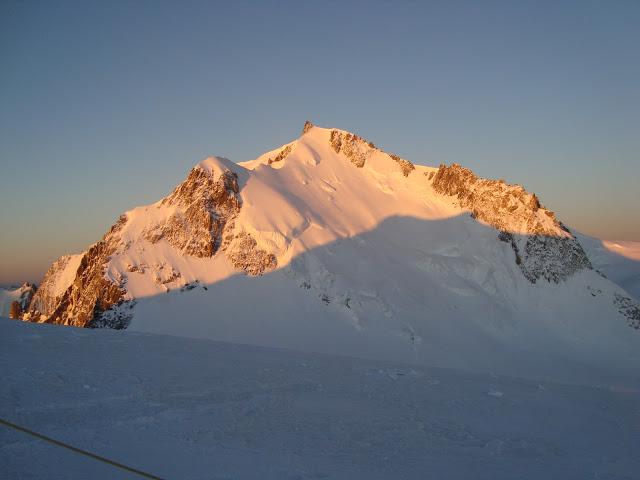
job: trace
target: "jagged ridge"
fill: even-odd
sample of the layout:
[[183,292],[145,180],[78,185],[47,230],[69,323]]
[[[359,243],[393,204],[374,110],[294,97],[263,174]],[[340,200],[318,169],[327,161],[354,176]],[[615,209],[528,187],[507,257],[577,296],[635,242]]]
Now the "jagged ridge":
[[515,259],[525,277],[533,283],[541,278],[557,283],[567,278],[579,270],[592,268],[590,261],[579,242],[564,225],[559,222],[553,213],[541,206],[537,196],[526,191],[522,186],[506,184],[503,180],[494,180],[478,178],[472,171],[457,164],[451,166],[441,165],[431,180],[435,191],[441,194],[455,197],[463,208],[471,210],[474,217],[491,225],[499,231],[499,239],[510,244],[514,251]]
[[[227,169],[217,174],[199,165],[191,170],[187,178],[172,193],[157,204],[155,208],[165,208],[172,212],[166,219],[143,230],[139,238],[154,244],[164,240],[182,254],[199,258],[212,257],[221,249],[235,267],[251,275],[259,275],[278,266],[275,256],[257,248],[255,240],[246,232],[234,233],[234,220],[242,207],[237,174]],[[53,264],[45,277],[43,284],[23,319],[27,320],[85,327],[98,327],[125,328],[131,319],[134,302],[127,297],[126,279],[119,275],[114,278],[106,275],[106,267],[113,254],[126,252],[137,239],[124,241],[121,234],[131,219],[125,213],[103,238],[82,255],[72,284],[60,295],[52,295],[59,272],[65,269],[71,257],[63,257]],[[156,275],[156,283],[169,284],[180,278],[181,274],[172,268],[160,277]],[[127,271],[144,273],[148,265],[128,265]]]
[[221,243],[222,233],[228,220],[234,217],[240,211],[241,205],[237,174],[230,171],[225,171],[216,179],[202,168],[198,166],[192,169],[187,179],[175,189],[173,193],[161,201],[161,205],[178,207],[175,212],[167,219],[166,223],[156,225],[144,232],[143,236],[153,244],[163,239],[185,254],[200,257],[209,257],[215,254]]
[[[590,262],[578,241],[535,196],[520,186],[507,184],[503,181],[482,179],[460,165],[440,166],[438,170],[416,166],[396,155],[385,153],[361,137],[341,130],[317,129],[307,121],[301,139],[269,152],[253,162],[256,173],[221,158],[209,158],[192,169],[185,180],[167,197],[153,205],[132,210],[123,216],[103,239],[80,256],[71,282],[59,293],[53,287],[65,284],[56,280],[61,271],[74,270],[64,258],[53,265],[24,319],[80,326],[124,328],[128,325],[137,296],[131,293],[130,285],[143,279],[153,295],[179,288],[194,288],[202,278],[192,273],[193,262],[181,265],[174,255],[199,259],[223,258],[234,268],[249,275],[260,275],[278,267],[278,262],[295,237],[312,228],[321,229],[327,218],[338,218],[338,235],[354,235],[341,217],[349,212],[356,229],[374,225],[360,220],[385,218],[381,207],[389,201],[393,208],[387,208],[386,215],[409,211],[402,204],[407,200],[424,207],[424,192],[436,199],[429,187],[424,187],[422,176],[407,178],[416,170],[425,173],[435,193],[455,200],[462,208],[470,210],[474,218],[496,229],[498,238],[512,246],[515,261],[525,278],[533,283],[541,279],[559,283],[580,270],[592,268]],[[249,193],[250,216],[244,215],[242,191],[249,181],[267,197]],[[318,175],[318,183],[309,186],[309,196],[288,190],[292,183],[279,183],[282,177],[304,185],[315,181],[314,175]],[[336,175],[341,170],[346,186],[356,194],[345,203],[336,203],[343,179]],[[628,318],[636,314],[630,303],[617,309]],[[321,161],[332,170],[321,175],[313,170]],[[395,161],[406,180],[392,173],[395,167]],[[287,210],[289,217],[278,217],[280,208]],[[359,185],[365,182],[368,189],[359,194]],[[152,246],[150,256],[141,253]],[[344,304],[351,310],[348,294]],[[353,170],[343,159],[358,167]],[[261,217],[269,217],[269,221],[262,223]],[[392,316],[390,307],[384,313]],[[349,210],[354,203],[359,209]],[[377,202],[370,208],[371,198]]]

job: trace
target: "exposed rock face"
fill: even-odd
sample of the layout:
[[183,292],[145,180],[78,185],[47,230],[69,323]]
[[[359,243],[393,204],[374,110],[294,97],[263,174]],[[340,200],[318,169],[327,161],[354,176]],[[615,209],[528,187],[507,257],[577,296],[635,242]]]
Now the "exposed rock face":
[[255,239],[245,232],[241,232],[230,240],[229,244],[225,246],[225,252],[234,267],[244,271],[250,275],[261,275],[266,271],[276,268],[277,264],[276,256],[258,248]]
[[33,297],[32,301],[23,308],[23,312],[29,311],[32,320],[37,321],[42,317],[46,319],[54,312],[67,288],[71,285],[76,274],[82,255],[64,255],[54,262],[47,271],[40,286]]
[[210,173],[199,167],[195,167],[184,182],[175,189],[173,193],[162,201],[162,205],[176,206],[176,212],[169,217],[165,223],[153,227],[144,233],[145,238],[154,244],[162,238],[184,254],[199,257],[211,257],[220,246],[223,230],[227,221],[239,212],[241,205],[237,175],[230,171],[225,171],[216,180]]
[[120,241],[119,232],[127,221],[126,216],[122,216],[119,220],[102,239],[91,247],[82,258],[73,282],[62,295],[51,315],[44,315],[34,307],[30,311],[28,317],[38,321],[82,327],[90,326],[91,322],[111,307],[123,301],[126,292],[121,286],[114,283],[105,276],[105,265],[118,246]]
[[86,326],[89,328],[110,328],[118,330],[127,328],[133,316],[133,308],[135,305],[135,301],[121,301],[107,309],[96,313],[93,318]]
[[307,120],[306,122],[305,120],[304,126],[302,132],[303,135],[313,128],[314,127],[313,123]]
[[627,322],[629,326],[637,330],[640,330],[640,305],[635,301],[627,297],[623,296],[619,294],[615,294],[614,304],[618,309],[619,312],[627,318]]
[[[234,233],[234,221],[241,208],[242,203],[240,195],[237,174],[229,170],[222,172],[217,178],[211,173],[199,167],[195,167],[184,182],[169,196],[162,201],[162,205],[177,206],[176,212],[170,216],[166,223],[155,226],[145,233],[145,238],[154,243],[164,238],[175,248],[187,255],[199,257],[210,257],[222,250],[234,266],[251,275],[260,275],[266,271],[275,268],[277,264],[275,256],[257,248],[257,242],[246,232]],[[158,277],[157,283],[168,284],[180,277],[179,272],[163,272],[162,278]],[[287,146],[270,162],[283,160],[290,152],[291,146]]]
[[26,282],[19,286],[0,287],[0,316],[17,319],[21,318],[21,316],[28,307],[36,291],[36,285]]
[[364,167],[366,161],[371,155],[375,151],[375,147],[373,143],[369,142],[358,136],[347,132],[343,132],[336,130],[332,130],[330,136],[330,142],[332,147],[336,153],[343,153],[356,167],[360,168]]
[[577,271],[587,268],[592,268],[589,259],[576,238],[558,221],[553,213],[543,208],[534,194],[529,193],[520,185],[510,185],[501,180],[491,180],[479,178],[469,169],[454,164],[450,166],[441,165],[432,180],[433,189],[440,194],[456,197],[461,207],[470,209],[474,217],[489,224],[500,232],[499,239],[512,245],[515,255],[515,260],[526,278],[533,283],[541,278],[557,283],[567,278]]
[[10,305],[9,314],[9,318],[12,319],[17,319],[21,318],[22,314],[22,308],[20,304],[17,300],[14,300]]
[[408,176],[413,170],[415,170],[415,167],[413,163],[407,160],[402,159],[397,155],[393,154],[389,154],[390,157],[399,165],[402,172],[405,177],[409,177]]
[[[191,170],[186,180],[154,208],[164,208],[171,213],[160,222],[147,227],[133,239],[129,233],[123,238],[129,219],[124,214],[104,237],[81,256],[63,257],[52,265],[43,281],[44,287],[31,303],[27,312],[22,309],[17,315],[25,320],[86,327],[126,328],[132,316],[133,301],[127,295],[125,275],[106,274],[110,258],[115,254],[122,254],[140,239],[155,243],[163,239],[182,254],[201,258],[214,256],[221,249],[235,267],[251,275],[259,275],[277,265],[275,256],[257,248],[257,243],[248,233],[234,233],[234,220],[242,206],[237,174],[228,169],[217,174],[199,165]],[[155,272],[154,282],[159,285],[168,285],[180,280],[181,274],[169,265],[152,265]],[[148,265],[128,265],[128,273],[144,273]],[[70,274],[70,284],[60,291],[61,277]],[[74,258],[78,260],[77,267],[71,264]],[[68,268],[75,268],[74,272],[68,272]]]
[[362,168],[374,152],[378,151],[388,156],[398,164],[403,175],[407,177],[416,167],[409,161],[402,159],[397,155],[393,154],[388,154],[376,148],[374,144],[354,134],[336,130],[332,130],[330,136],[330,142],[333,149],[336,153],[343,153],[357,168]]
[[268,159],[268,163],[269,165],[283,160],[291,153],[292,147],[291,145],[288,145],[282,149],[275,157],[271,158]]

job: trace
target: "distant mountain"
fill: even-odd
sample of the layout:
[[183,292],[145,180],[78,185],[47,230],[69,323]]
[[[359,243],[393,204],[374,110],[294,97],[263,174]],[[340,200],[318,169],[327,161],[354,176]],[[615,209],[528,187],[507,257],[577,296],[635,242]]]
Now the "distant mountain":
[[36,286],[27,282],[20,286],[4,287],[0,287],[0,316],[15,318],[20,318],[29,307],[36,290]]
[[594,267],[608,278],[623,288],[637,299],[640,299],[640,242],[624,241],[619,242],[609,241],[605,241],[579,234],[577,236],[580,242],[584,247]]
[[359,136],[342,130],[320,128],[306,123],[301,138],[239,165],[221,157],[210,157],[196,165],[170,195],[153,204],[126,211],[101,240],[81,254],[63,257],[52,265],[22,316],[22,320],[88,327],[110,327],[415,362],[526,374],[614,371],[634,376],[640,365],[640,307],[631,294],[605,277],[581,240],[524,188],[497,180],[482,179],[460,165],[424,167],[383,151]]

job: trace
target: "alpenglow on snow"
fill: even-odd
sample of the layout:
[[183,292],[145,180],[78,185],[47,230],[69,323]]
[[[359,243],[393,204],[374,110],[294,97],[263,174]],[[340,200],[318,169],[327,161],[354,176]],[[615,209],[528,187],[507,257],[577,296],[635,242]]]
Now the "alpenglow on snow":
[[630,375],[639,368],[640,308],[633,295],[601,274],[591,261],[579,238],[522,186],[481,178],[460,165],[421,166],[387,152],[349,131],[316,127],[307,121],[299,138],[248,162],[236,163],[221,157],[210,157],[197,164],[171,194],[156,203],[126,211],[101,239],[80,254],[63,257],[52,265],[35,294],[18,312],[21,320],[87,327],[111,327],[254,344],[466,368],[488,368],[509,373],[512,355],[530,356],[533,373],[562,371],[589,365],[611,365]]

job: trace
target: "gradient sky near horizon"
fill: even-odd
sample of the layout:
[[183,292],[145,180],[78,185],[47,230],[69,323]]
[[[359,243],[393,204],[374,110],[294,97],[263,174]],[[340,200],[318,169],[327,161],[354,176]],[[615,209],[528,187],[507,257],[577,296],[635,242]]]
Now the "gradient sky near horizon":
[[241,162],[298,137],[303,121],[355,131],[385,149],[421,164],[460,163],[483,175],[523,184],[570,226],[582,232],[607,239],[640,240],[640,1],[474,2],[315,2],[1,1],[0,12],[0,284],[39,279],[51,262],[61,254],[81,251],[101,237],[123,211],[164,197],[202,157],[215,153]]

